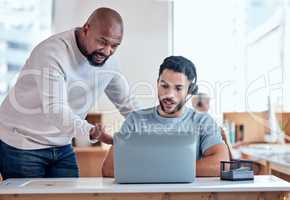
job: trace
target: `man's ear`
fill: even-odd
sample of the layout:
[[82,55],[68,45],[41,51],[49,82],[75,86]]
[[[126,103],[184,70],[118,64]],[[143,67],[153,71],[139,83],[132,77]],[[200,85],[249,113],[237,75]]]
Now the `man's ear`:
[[87,23],[85,23],[82,28],[82,29],[84,33],[84,35],[87,35],[88,29],[89,31],[90,25]]

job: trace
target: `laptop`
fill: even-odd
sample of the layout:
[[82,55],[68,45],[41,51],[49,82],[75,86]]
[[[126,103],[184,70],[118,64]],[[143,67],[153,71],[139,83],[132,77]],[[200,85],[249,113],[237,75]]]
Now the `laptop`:
[[177,133],[173,133],[160,135],[156,134],[143,134],[135,133],[129,135],[117,133],[114,136],[114,166],[115,181],[118,183],[186,183],[193,182],[195,178],[196,164],[196,145],[197,137],[195,134],[181,135]]

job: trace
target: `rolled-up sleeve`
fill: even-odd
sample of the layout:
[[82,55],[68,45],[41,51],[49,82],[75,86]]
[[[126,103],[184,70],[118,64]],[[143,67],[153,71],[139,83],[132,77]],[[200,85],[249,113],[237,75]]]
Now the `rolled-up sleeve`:
[[200,149],[202,154],[203,154],[211,147],[218,144],[222,144],[223,142],[220,131],[220,128],[214,120],[209,114],[204,114],[200,122]]

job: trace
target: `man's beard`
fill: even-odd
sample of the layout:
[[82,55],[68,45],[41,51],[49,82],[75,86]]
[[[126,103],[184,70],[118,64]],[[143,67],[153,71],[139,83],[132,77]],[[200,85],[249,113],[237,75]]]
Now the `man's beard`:
[[[178,103],[177,103],[173,100],[169,98],[165,98],[160,100],[160,97],[159,99],[159,104],[162,111],[167,114],[173,114],[179,111],[184,105],[184,101],[182,101]],[[174,103],[175,103],[175,107],[170,111],[167,111],[165,108],[163,104],[164,101],[168,101]]]
[[[89,55],[83,43],[82,44],[79,38],[80,38],[79,31],[80,33],[80,28],[77,28],[75,31],[75,36],[77,45],[82,54],[86,57],[89,63],[94,66],[99,67],[103,66],[104,64],[110,56],[107,56],[97,50],[94,51],[90,54]],[[100,63],[95,61],[94,56],[99,56],[98,55],[106,58]]]
[[[110,56],[107,56],[102,53],[98,52],[98,50],[93,51],[91,54],[86,55],[86,57],[89,63],[94,66],[99,67],[103,66],[107,60]],[[104,60],[101,62],[100,63],[95,61],[96,56],[99,56],[104,57]]]

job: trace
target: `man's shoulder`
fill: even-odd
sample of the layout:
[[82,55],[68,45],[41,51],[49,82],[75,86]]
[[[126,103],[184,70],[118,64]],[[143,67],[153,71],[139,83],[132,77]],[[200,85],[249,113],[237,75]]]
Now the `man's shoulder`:
[[[115,55],[111,55],[107,60],[102,68],[102,69],[111,70],[115,71],[117,76],[124,76],[121,73],[121,68],[119,64],[118,60]],[[121,77],[124,78],[126,77]]]
[[196,123],[200,123],[198,124],[213,122],[214,120],[210,114],[206,112],[197,112],[195,109],[192,114],[193,120]]
[[66,48],[71,45],[71,43],[73,40],[73,30],[69,30],[67,31],[55,34],[49,37],[41,42],[34,48],[33,52],[48,52],[57,54],[59,51],[63,51],[64,48]]

